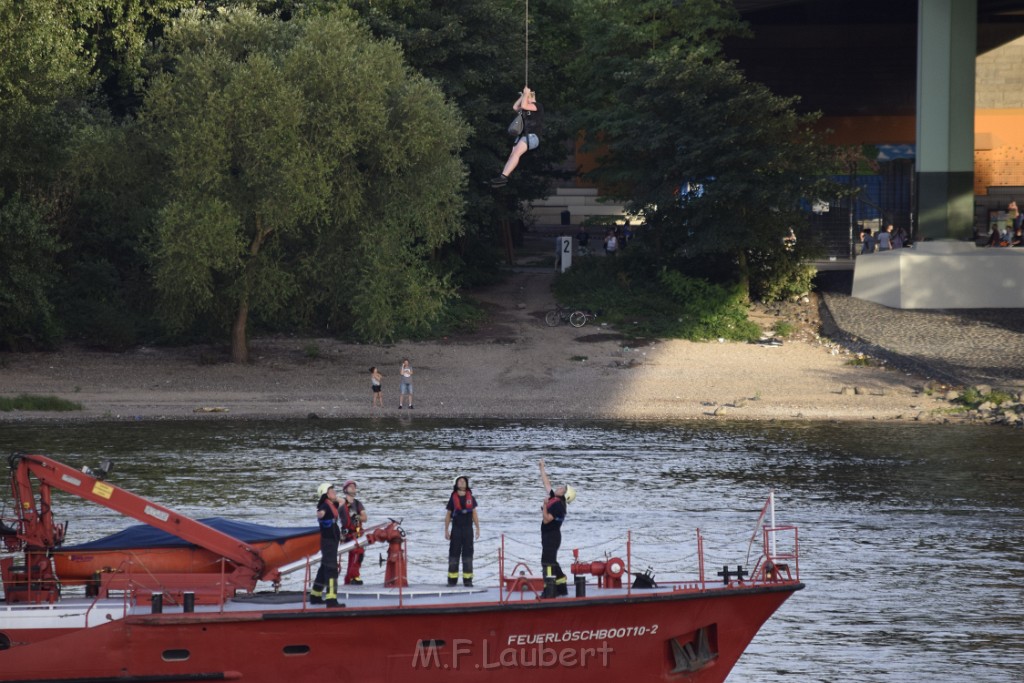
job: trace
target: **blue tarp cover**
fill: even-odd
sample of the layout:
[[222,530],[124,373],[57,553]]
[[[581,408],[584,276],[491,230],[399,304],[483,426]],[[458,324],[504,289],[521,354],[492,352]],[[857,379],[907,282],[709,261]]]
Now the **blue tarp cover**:
[[[86,543],[72,546],[62,546],[59,551],[114,550],[127,549],[150,548],[197,547],[169,533],[144,524],[129,527],[112,535]],[[216,517],[200,519],[199,521],[217,530],[241,541],[249,543],[271,540],[281,541],[297,536],[318,532],[318,527],[295,527],[287,528],[273,527],[229,519]]]

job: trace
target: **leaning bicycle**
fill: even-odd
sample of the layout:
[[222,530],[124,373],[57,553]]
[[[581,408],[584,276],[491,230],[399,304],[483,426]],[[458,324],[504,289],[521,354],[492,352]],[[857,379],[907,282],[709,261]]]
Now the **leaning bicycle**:
[[557,326],[561,323],[565,323],[570,322],[570,316],[574,313],[574,309],[566,308],[556,305],[556,307],[545,315],[545,321],[547,325],[553,327]]
[[563,323],[568,323],[574,327],[579,328],[585,325],[589,320],[593,320],[597,317],[596,313],[579,309],[569,308],[565,308],[556,305],[555,309],[548,312],[545,317],[546,324],[553,327]]

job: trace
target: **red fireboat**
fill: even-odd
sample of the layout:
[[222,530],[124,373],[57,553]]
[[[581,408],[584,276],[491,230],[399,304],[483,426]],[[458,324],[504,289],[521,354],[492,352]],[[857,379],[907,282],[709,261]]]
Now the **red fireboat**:
[[[702,535],[697,531],[698,563],[695,579],[658,581],[650,572],[632,572],[629,534],[624,556],[572,562],[575,596],[555,598],[555,590],[521,562],[506,572],[504,544],[499,552],[499,584],[475,588],[408,584],[405,534],[397,520],[370,529],[365,535],[338,548],[342,557],[356,545],[387,544],[384,584],[340,587],[338,609],[308,603],[308,591],[281,590],[281,579],[287,573],[304,571],[306,588],[318,557],[315,553],[285,562],[277,544],[245,541],[108,483],[109,466],[81,472],[40,454],[14,454],[10,458],[14,516],[0,520],[0,532],[7,552],[0,559],[4,603],[0,604],[0,681],[109,683],[241,680],[262,683],[317,680],[431,682],[518,681],[570,683],[578,681],[676,681],[688,683],[722,683],[762,625],[794,591],[800,590],[797,527],[775,525],[772,495],[758,519],[760,553],[749,572],[739,565],[723,567],[714,580],[705,579]],[[57,569],[67,525],[55,523],[50,504],[53,488],[102,505],[183,541],[182,553],[217,558],[215,564],[150,566],[130,552],[66,586]]]

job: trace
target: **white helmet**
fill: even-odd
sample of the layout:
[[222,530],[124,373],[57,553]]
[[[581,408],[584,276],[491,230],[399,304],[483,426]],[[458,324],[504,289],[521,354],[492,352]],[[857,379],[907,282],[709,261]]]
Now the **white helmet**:
[[576,496],[576,492],[575,488],[570,485],[565,485],[565,492],[564,496],[567,504],[571,503],[575,500]]
[[335,486],[329,482],[324,482],[318,486],[317,491],[317,499],[321,498],[328,493],[329,490]]

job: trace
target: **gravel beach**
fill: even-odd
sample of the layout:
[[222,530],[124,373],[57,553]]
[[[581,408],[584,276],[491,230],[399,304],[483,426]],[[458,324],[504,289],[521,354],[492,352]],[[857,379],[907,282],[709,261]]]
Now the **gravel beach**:
[[[0,423],[30,420],[245,419],[284,418],[363,418],[409,414],[429,417],[666,420],[846,420],[941,419],[948,402],[921,390],[927,379],[883,366],[852,364],[849,352],[810,333],[797,333],[778,346],[730,342],[634,341],[595,320],[582,328],[545,326],[542,315],[554,305],[550,272],[519,272],[500,285],[473,295],[491,312],[489,321],[472,334],[434,341],[385,345],[347,344],[326,338],[261,338],[251,341],[251,364],[227,363],[226,349],[203,347],[173,349],[139,348],[123,353],[103,353],[70,346],[54,353],[0,354],[0,396],[55,395],[80,403],[83,410],[57,413],[0,412]],[[398,409],[399,365],[407,356],[414,369],[414,410]],[[384,375],[384,408],[371,406],[369,368],[376,365]],[[815,319],[816,298],[804,304]]]

